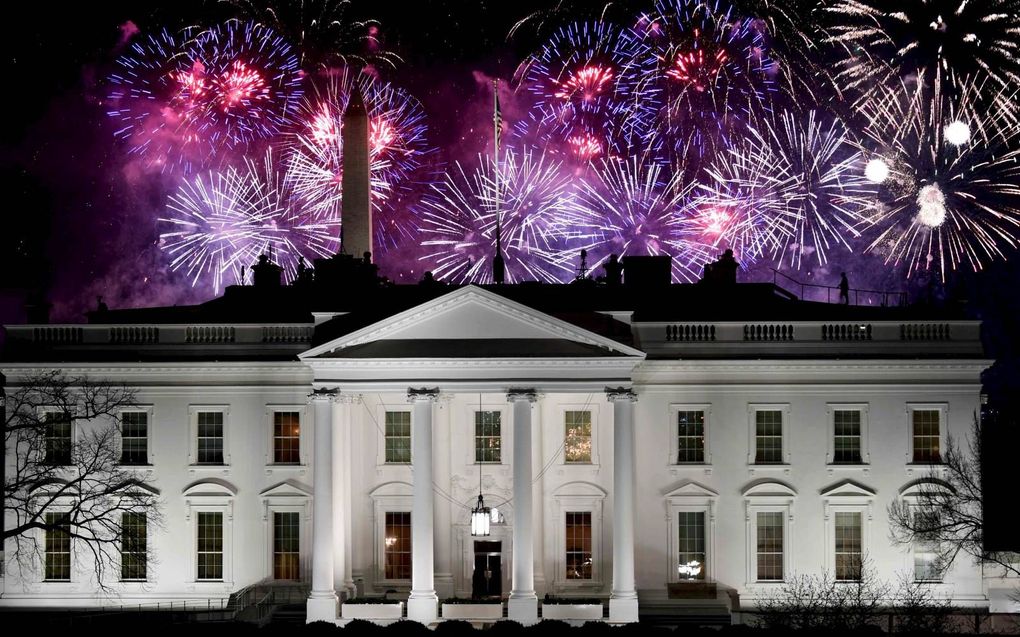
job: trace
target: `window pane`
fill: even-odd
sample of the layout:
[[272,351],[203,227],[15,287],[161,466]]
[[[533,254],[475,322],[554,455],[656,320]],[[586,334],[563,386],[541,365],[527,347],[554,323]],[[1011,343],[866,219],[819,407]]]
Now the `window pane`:
[[862,560],[862,514],[858,512],[836,512],[834,517],[835,527],[835,561],[836,580],[855,581],[860,579]]
[[55,512],[46,512],[45,517],[45,523],[55,528],[47,528],[45,535],[45,569],[44,578],[48,581],[71,581],[71,547],[70,524],[65,513]]
[[211,464],[216,465],[223,464],[223,431],[224,413],[218,412],[197,412],[197,460],[199,464]]
[[573,579],[586,580],[592,578],[592,541],[591,512],[566,512],[565,517],[565,555],[566,579]]
[[705,525],[705,512],[701,511],[678,512],[678,567],[688,565],[701,567],[695,578],[704,580],[706,576],[706,548]]
[[475,411],[475,463],[501,463],[501,411]]
[[565,426],[564,459],[566,463],[592,463],[592,444],[591,411],[565,411]]
[[781,581],[784,577],[783,565],[784,561],[784,535],[783,512],[758,512],[757,517],[757,580],[762,581]]
[[300,412],[274,412],[273,421],[274,464],[300,464]]
[[704,416],[704,411],[679,411],[677,414],[678,448],[677,463],[701,463],[705,461],[704,449],[705,445]]
[[385,463],[405,464],[411,462],[411,413],[407,411],[387,411],[385,415]]
[[300,576],[300,518],[298,512],[274,512],[273,520],[274,524],[273,545],[273,567],[274,579],[287,580],[298,580]]
[[223,541],[222,512],[198,512],[197,517],[197,580],[223,580]]
[[147,577],[147,518],[144,513],[126,512],[122,514],[121,561],[121,579],[125,581],[144,581]]
[[759,410],[755,412],[756,447],[755,462],[759,464],[779,464],[783,463],[782,444],[782,418],[783,412],[779,410]]
[[940,448],[940,410],[912,410],[913,463],[941,463]]
[[44,420],[46,434],[45,438],[46,450],[46,463],[54,465],[71,465],[72,435],[71,415],[65,412],[51,411],[45,413]]
[[411,512],[386,512],[385,517],[384,550],[385,563],[384,568],[385,579],[402,580],[411,578]]
[[862,462],[861,451],[861,412],[857,410],[835,410],[833,414],[834,422],[834,449],[833,462],[843,464],[858,464]]
[[143,465],[148,463],[147,453],[148,443],[147,437],[148,423],[148,412],[131,411],[121,413],[121,456],[120,463],[126,465]]

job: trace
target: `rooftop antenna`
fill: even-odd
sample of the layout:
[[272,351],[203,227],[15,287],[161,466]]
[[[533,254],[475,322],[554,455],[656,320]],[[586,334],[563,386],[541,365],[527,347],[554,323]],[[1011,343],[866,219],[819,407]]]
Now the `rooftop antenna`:
[[587,253],[586,249],[581,249],[580,254],[580,262],[576,278],[576,280],[582,280],[586,279],[588,274]]
[[500,140],[502,124],[501,110],[498,96],[499,80],[493,78],[494,110],[493,120],[494,128],[494,152],[495,174],[496,242],[496,252],[493,259],[492,270],[494,284],[503,284],[505,279],[505,264],[502,253],[501,236],[500,182]]

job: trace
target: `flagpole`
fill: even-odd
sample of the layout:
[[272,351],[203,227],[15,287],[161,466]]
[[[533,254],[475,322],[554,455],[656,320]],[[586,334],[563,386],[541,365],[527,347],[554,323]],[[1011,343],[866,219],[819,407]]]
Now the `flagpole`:
[[499,79],[493,79],[494,110],[493,114],[494,136],[495,195],[496,231],[496,253],[493,258],[493,281],[497,284],[503,284],[505,276],[505,265],[502,254],[501,237],[501,211],[500,188],[500,136],[502,121],[501,112],[498,95]]

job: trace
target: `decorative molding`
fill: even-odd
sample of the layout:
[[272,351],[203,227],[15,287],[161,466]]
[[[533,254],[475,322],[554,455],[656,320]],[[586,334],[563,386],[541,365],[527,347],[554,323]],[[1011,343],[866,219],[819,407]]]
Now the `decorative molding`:
[[317,387],[312,390],[308,397],[311,401],[334,401],[339,395],[339,389],[335,387],[331,388],[323,387]]
[[407,388],[407,398],[408,402],[435,402],[441,393],[438,387],[426,388]]
[[631,402],[637,402],[637,395],[631,387],[626,387],[620,386],[615,388],[607,387],[604,389],[607,398],[610,402],[614,402],[623,400]]
[[531,403],[538,401],[538,392],[533,388],[510,388],[507,392],[507,400],[510,402],[523,401],[525,400]]

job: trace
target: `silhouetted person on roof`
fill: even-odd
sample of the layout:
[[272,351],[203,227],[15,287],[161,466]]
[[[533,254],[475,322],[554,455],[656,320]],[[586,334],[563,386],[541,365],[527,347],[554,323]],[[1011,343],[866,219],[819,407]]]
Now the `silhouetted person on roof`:
[[731,249],[727,249],[716,261],[705,264],[702,281],[715,284],[736,284],[736,273],[739,265],[736,260]]
[[606,284],[612,286],[619,286],[622,282],[622,275],[623,267],[617,254],[611,254],[606,263],[602,264],[605,271],[605,276]]
[[849,284],[846,273],[842,271],[839,284],[840,300],[840,304],[849,305]]
[[108,306],[103,300],[103,296],[97,296],[97,313],[104,313],[108,311]]

